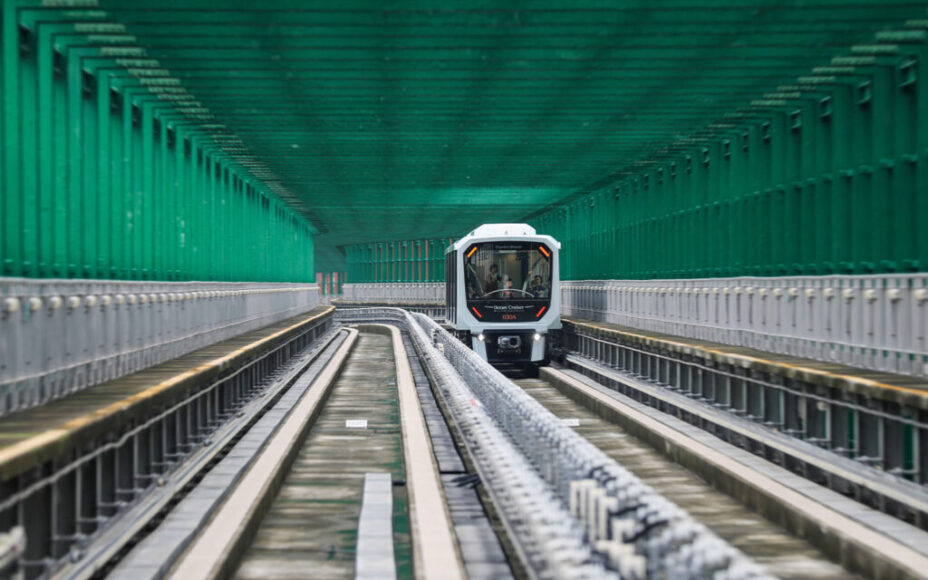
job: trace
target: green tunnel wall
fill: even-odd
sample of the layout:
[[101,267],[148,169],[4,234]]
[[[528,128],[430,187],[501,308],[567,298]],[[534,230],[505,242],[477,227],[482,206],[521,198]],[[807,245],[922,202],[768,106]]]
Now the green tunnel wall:
[[[634,159],[616,159],[616,171],[565,202],[523,219],[563,242],[562,274],[566,279],[853,274],[928,271],[928,158],[928,94],[923,87],[926,71],[928,22],[912,19],[905,30],[880,32],[872,44],[860,45],[797,78],[784,73],[787,83],[735,111],[723,107],[701,132],[680,135],[675,143],[656,142],[650,152]],[[314,280],[313,229],[309,222],[241,160],[241,143],[217,129],[202,107],[139,49],[121,24],[98,22],[91,9],[84,27],[71,8],[94,2],[5,0],[0,11],[0,138],[0,274],[8,276],[171,280]],[[419,257],[414,241],[348,247],[348,282],[440,280],[442,268],[418,267],[439,256]],[[370,257],[376,247],[395,248],[398,258]],[[750,73],[752,62],[745,56],[744,71]],[[648,134],[630,136],[648,143]]]
[[2,2],[2,87],[0,179],[0,260],[3,275],[43,278],[95,278],[143,280],[314,281],[312,225],[227,154],[226,148],[177,86],[133,68],[133,60],[142,60],[117,29],[78,31],[74,22],[54,23],[56,11],[19,9],[16,2]]
[[359,244],[346,247],[347,277],[346,282],[351,283],[435,282],[444,281],[444,250],[454,241],[449,238],[438,238]]
[[[681,140],[655,152],[632,169],[605,179],[582,195],[527,219],[541,233],[553,235],[563,243],[561,273],[565,279],[638,279],[895,273],[928,271],[928,92],[921,87],[927,74],[926,31],[880,34],[873,45],[854,46],[850,56],[840,57],[738,111],[720,111],[720,119],[701,134]],[[357,266],[362,249],[354,249],[354,281],[398,281],[395,277],[374,276]]]
[[566,279],[633,279],[886,273],[928,271],[928,92],[921,86],[926,76],[924,31],[859,48],[867,54],[841,58],[773,94],[769,94],[744,111],[730,113],[700,138],[686,140],[659,152],[634,171],[617,176],[564,206],[552,208],[530,221],[539,231],[563,241],[561,275]]

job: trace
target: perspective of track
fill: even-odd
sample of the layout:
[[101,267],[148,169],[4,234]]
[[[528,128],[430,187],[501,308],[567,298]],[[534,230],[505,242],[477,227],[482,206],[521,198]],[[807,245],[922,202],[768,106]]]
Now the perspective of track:
[[[623,577],[760,578],[918,577],[928,566],[928,533],[903,520],[922,511],[923,494],[917,485],[844,457],[829,477],[851,479],[861,502],[816,484],[815,454],[829,451],[634,374],[600,361],[583,348],[566,355],[564,368],[544,368],[539,379],[503,376],[426,315],[385,307],[326,310],[268,328],[167,366],[185,378],[184,366],[214,368],[203,359],[256,361],[285,336],[293,344],[264,373],[241,379],[236,396],[197,389],[201,407],[186,412],[191,393],[151,405],[132,422],[98,410],[97,437],[114,442],[83,458],[72,451],[35,444],[6,453],[3,473],[43,466],[45,478],[10,477],[7,484],[20,486],[3,507],[5,516],[29,524],[28,509],[40,494],[53,494],[59,508],[75,497],[75,525],[85,524],[62,551],[62,533],[51,534],[48,554],[20,568],[25,578],[271,578],[304,577],[308,569],[323,577],[390,578]],[[118,402],[90,398],[94,387],[22,414],[72,408],[80,400],[110,408]],[[87,527],[88,498],[101,498],[111,488],[120,502]],[[780,451],[795,462],[771,462],[742,448],[746,439]],[[895,498],[909,493],[903,509],[873,509],[864,504],[875,496]],[[224,367],[211,381],[241,377],[240,367]],[[209,419],[194,430],[189,423],[204,412]],[[124,409],[139,397],[134,390],[124,395]],[[52,530],[65,529],[56,510]],[[27,539],[41,529],[25,525]],[[25,442],[51,439],[36,433]],[[126,382],[142,385],[142,374]]]
[[[895,576],[913,574],[928,562],[928,534],[895,521],[826,490],[817,490],[808,481],[750,455],[674,417],[648,407],[573,372],[544,368],[541,379],[523,385],[548,408],[579,423],[578,428],[599,445],[606,446],[621,463],[667,495],[672,496],[706,521],[706,525],[766,566],[768,571],[780,577],[844,577],[851,571],[873,576]],[[846,567],[845,571],[825,563],[823,554],[809,548],[812,544]],[[888,524],[888,533],[882,535],[869,528]],[[804,536],[809,543],[795,540],[794,535]]]
[[567,376],[557,371],[545,369],[543,373],[544,379],[522,379],[515,382],[547,409],[603,450],[657,491],[668,496],[725,539],[764,566],[767,571],[781,578],[842,578],[847,576],[847,571],[833,564],[804,542],[797,540],[757,514],[745,508],[732,498],[714,489],[697,475],[661,455],[659,451],[575,401],[553,385],[575,386]]
[[585,579],[928,578],[928,226],[928,0],[389,0],[0,0],[0,580],[368,578]]
[[[254,543],[245,551],[235,576],[244,578],[301,577],[308,568],[325,577],[350,576],[354,569],[385,570],[379,564],[396,562],[396,574],[408,576],[415,560],[418,569],[436,574],[458,559],[441,497],[440,486],[409,370],[396,370],[409,362],[393,353],[405,353],[398,336],[363,333],[353,351],[354,335],[320,378],[321,384],[313,387],[254,464],[224,506],[171,574],[176,578],[228,575],[236,563],[226,555],[242,553],[244,536],[254,537]],[[379,527],[379,537],[395,529],[387,553],[366,554],[355,535],[361,513],[366,508],[365,474],[387,474],[392,481],[408,485],[408,499],[402,487],[390,496],[389,507],[398,506],[394,517],[381,518],[371,525]],[[304,445],[296,451],[310,421],[311,429]]]

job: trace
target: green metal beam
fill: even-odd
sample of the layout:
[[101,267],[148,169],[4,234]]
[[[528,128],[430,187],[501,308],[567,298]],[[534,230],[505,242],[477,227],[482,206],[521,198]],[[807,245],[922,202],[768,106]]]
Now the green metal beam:
[[[259,252],[269,235],[249,243],[249,216],[275,216],[278,208],[315,235],[324,270],[343,271],[343,248],[376,241],[460,235],[480,222],[533,220],[571,240],[571,251],[608,253],[609,261],[566,256],[567,276],[867,271],[924,268],[926,247],[904,208],[922,203],[926,92],[913,89],[924,71],[926,3],[853,0],[683,0],[492,3],[453,2],[429,8],[403,0],[384,4],[361,0],[309,4],[300,0],[163,0],[155,4],[126,0],[13,1],[3,4],[3,166],[7,191],[3,203],[5,232],[0,248],[5,273],[102,276],[115,268],[129,276],[182,275],[172,264],[187,259],[194,271],[226,276],[244,275],[251,265],[211,264],[207,253]],[[825,212],[825,198],[852,225],[817,228],[835,236],[804,235]],[[761,231],[765,244],[790,231],[778,248],[742,257],[749,231]],[[215,223],[199,204],[181,226],[169,217],[191,204],[191,195],[222,215]],[[668,230],[689,232],[676,252],[651,250]],[[643,265],[621,262],[624,244],[646,249]],[[803,254],[814,240],[829,245],[828,259]],[[772,221],[762,226],[747,211],[768,213]],[[701,239],[718,230],[728,237],[703,245]],[[864,215],[881,225],[870,235]],[[190,239],[197,242],[197,254],[185,254]],[[126,247],[111,247],[120,236],[128,236]]]

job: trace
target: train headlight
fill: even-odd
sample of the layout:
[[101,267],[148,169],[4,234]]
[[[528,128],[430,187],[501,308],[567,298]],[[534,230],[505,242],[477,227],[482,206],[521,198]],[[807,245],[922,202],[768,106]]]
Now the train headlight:
[[479,333],[477,337],[479,341],[484,342],[485,340],[485,336],[483,333]]
[[543,337],[543,335],[539,333],[535,332],[533,336],[534,341],[540,341]]

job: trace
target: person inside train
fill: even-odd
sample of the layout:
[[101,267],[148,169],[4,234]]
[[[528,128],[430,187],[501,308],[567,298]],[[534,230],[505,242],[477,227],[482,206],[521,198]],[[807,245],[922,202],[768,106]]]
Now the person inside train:
[[505,288],[501,294],[503,299],[509,299],[513,298],[514,294],[513,289],[513,280],[507,277],[505,281]]
[[535,275],[532,280],[529,290],[535,297],[542,298],[546,297],[547,292],[547,288],[543,283],[541,275]]
[[484,294],[488,294],[492,292],[500,289],[501,279],[498,266],[495,264],[491,264],[489,268],[489,272],[486,278],[484,288]]
[[468,264],[465,269],[466,289],[468,299],[474,299],[480,297],[480,284],[477,275],[474,271],[473,267]]

